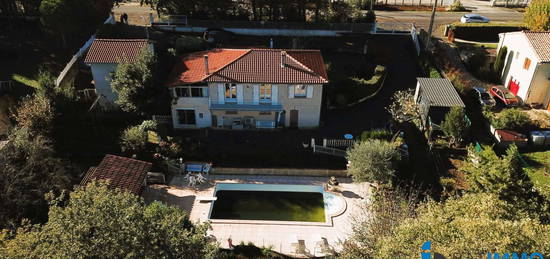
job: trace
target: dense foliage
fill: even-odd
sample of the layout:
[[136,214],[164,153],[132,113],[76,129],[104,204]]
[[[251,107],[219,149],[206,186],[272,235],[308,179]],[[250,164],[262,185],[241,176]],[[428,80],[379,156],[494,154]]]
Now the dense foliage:
[[44,195],[51,191],[59,192],[71,187],[71,176],[75,170],[66,162],[56,157],[50,141],[45,136],[32,134],[28,128],[22,127],[14,130],[8,137],[9,142],[0,151],[0,209],[0,228],[12,228],[18,225],[24,217],[34,222],[44,221],[47,210],[47,205]]
[[444,120],[441,124],[441,128],[443,132],[446,136],[450,138],[450,144],[460,144],[463,140],[466,134],[468,127],[467,121],[466,120],[464,108],[460,107],[452,107],[446,115]]
[[417,127],[422,128],[421,117],[421,113],[419,105],[414,101],[414,91],[412,90],[396,91],[392,98],[392,102],[386,109],[391,115],[393,120],[399,123],[408,122],[414,123]]
[[472,147],[468,148],[468,153],[469,161],[461,170],[466,173],[466,179],[470,192],[482,192],[491,193],[515,206],[516,211],[528,213],[533,218],[540,218],[547,223],[550,218],[550,202],[536,191],[522,167],[522,161],[516,146],[511,146],[502,158],[497,156],[491,147],[483,147],[481,151],[477,151]]
[[356,142],[352,148],[348,150],[346,158],[349,162],[348,173],[356,182],[366,182],[389,183],[391,182],[395,174],[398,163],[400,159],[400,154],[395,144],[390,142],[376,139],[366,140],[367,141]]
[[533,31],[546,31],[550,30],[550,0],[533,0],[525,10],[524,20],[528,28]]
[[152,131],[156,130],[157,126],[155,121],[149,120],[147,121],[143,121],[140,125],[134,126],[128,128],[122,132],[120,141],[121,151],[125,154],[129,156],[134,156],[140,157],[147,151],[148,135],[148,131]]
[[155,74],[157,66],[157,60],[153,52],[148,49],[143,49],[140,53],[136,61],[132,62],[122,59],[117,66],[115,71],[111,75],[111,87],[118,96],[116,102],[124,112],[133,112],[144,115],[150,113],[153,108],[155,98],[153,98],[158,93],[155,87]]
[[522,130],[528,129],[533,126],[533,123],[528,115],[524,112],[516,108],[510,109],[505,109],[499,113],[495,113],[487,109],[483,110],[483,114],[496,129]]
[[357,0],[350,1],[306,0],[292,1],[294,0],[268,0],[270,1],[258,0],[232,1],[228,0],[197,0],[189,1],[167,0],[141,0],[141,4],[146,4],[157,10],[158,14],[181,15],[186,15],[191,18],[201,19],[236,20],[273,21],[290,21],[303,22],[307,21],[322,22],[346,22],[353,21],[370,22],[375,19],[374,13],[363,14],[360,10],[367,7],[367,1]]
[[14,237],[9,233],[4,233],[3,240],[0,238],[0,256],[6,258],[189,258],[199,258],[212,257],[217,248],[209,242],[206,236],[208,225],[197,225],[190,222],[187,214],[179,208],[168,206],[158,202],[145,205],[142,199],[127,192],[109,189],[106,183],[92,183],[85,187],[80,187],[70,194],[68,202],[64,205],[66,197],[61,196],[51,202],[48,222],[41,226],[25,226],[17,230]]
[[508,53],[507,48],[506,46],[502,46],[499,50],[497,56],[493,65],[493,70],[498,78],[500,79],[504,65],[505,60]]
[[417,258],[422,244],[428,240],[432,241],[431,251],[436,252],[447,258],[482,258],[489,252],[505,253],[522,251],[529,252],[539,252],[543,254],[550,254],[550,226],[541,224],[538,220],[530,218],[525,215],[514,210],[510,203],[500,200],[497,196],[486,193],[479,194],[468,194],[460,198],[452,198],[442,203],[431,201],[421,206],[416,212],[419,216],[409,218],[404,220],[376,243],[376,250],[372,257],[377,258]]
[[55,113],[50,99],[45,94],[35,94],[35,95],[24,98],[14,115],[14,117],[19,127],[27,128],[30,133],[46,135],[52,131]]

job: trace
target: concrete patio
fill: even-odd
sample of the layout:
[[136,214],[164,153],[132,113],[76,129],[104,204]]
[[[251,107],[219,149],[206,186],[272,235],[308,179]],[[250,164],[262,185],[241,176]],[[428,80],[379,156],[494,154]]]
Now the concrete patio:
[[[325,226],[302,224],[278,224],[271,221],[256,221],[252,223],[239,223],[235,224],[219,223],[212,223],[211,233],[223,248],[228,248],[228,239],[232,238],[232,244],[236,245],[242,242],[247,243],[251,242],[259,247],[269,247],[275,251],[295,257],[322,256],[315,244],[322,238],[326,238],[331,248],[337,251],[341,250],[341,242],[348,238],[351,232],[352,218],[359,213],[359,204],[364,202],[370,192],[370,185],[353,183],[349,179],[341,177],[338,194],[347,202],[347,210],[342,214],[332,218],[332,223]],[[177,206],[188,212],[192,221],[204,222],[208,220],[211,202],[200,202],[195,198],[199,196],[213,196],[215,183],[223,183],[289,184],[324,185],[329,178],[324,177],[277,176],[241,175],[210,175],[209,182],[201,185],[194,189],[189,187],[182,176],[178,175],[172,178],[169,185],[153,185],[146,187],[142,195],[146,201],[159,200],[171,205]],[[296,254],[291,244],[298,242],[298,239],[304,240],[308,254]]]

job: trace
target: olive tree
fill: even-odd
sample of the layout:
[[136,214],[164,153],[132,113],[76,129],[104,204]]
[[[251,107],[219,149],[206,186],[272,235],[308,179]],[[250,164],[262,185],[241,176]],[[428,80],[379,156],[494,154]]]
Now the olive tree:
[[414,97],[414,90],[404,90],[395,92],[392,98],[392,102],[386,109],[391,115],[393,120],[399,123],[408,122],[414,123],[417,127],[422,128],[421,117],[421,113],[420,106],[415,102]]
[[360,142],[356,142],[352,148],[347,153],[346,157],[349,162],[348,173],[356,182],[365,182],[390,183],[394,176],[396,171],[397,164],[400,159],[400,154],[395,144],[390,142],[376,139],[372,139]]

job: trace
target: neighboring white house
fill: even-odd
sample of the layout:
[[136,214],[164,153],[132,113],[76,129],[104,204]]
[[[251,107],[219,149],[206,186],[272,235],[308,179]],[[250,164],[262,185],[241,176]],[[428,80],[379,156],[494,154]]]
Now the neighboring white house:
[[146,39],[95,39],[87,53],[84,62],[91,67],[92,74],[97,95],[103,97],[110,102],[114,102],[117,98],[117,96],[112,89],[109,80],[110,73],[114,71],[121,60],[125,60],[132,63],[138,56],[141,50],[148,46],[152,52],[153,50],[153,45]]
[[172,107],[173,128],[203,128],[207,127],[235,129],[245,129],[287,127],[310,128],[319,126],[323,84],[329,83],[323,59],[319,50],[238,49],[213,49],[183,56],[173,69],[168,84],[173,94]]
[[507,53],[501,78],[503,84],[526,103],[531,104],[541,104],[545,109],[550,109],[550,32],[541,32],[520,31],[516,32],[504,33],[499,34],[499,42],[498,49],[500,50],[503,46],[507,46]]

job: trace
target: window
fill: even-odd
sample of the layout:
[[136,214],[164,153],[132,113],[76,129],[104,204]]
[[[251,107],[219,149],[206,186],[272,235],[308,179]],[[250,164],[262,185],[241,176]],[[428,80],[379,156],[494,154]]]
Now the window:
[[174,89],[177,97],[208,97],[208,88],[206,87],[179,87]]
[[224,112],[226,113],[224,114],[233,115],[238,114],[238,111],[234,110],[229,110]]
[[261,85],[260,86],[260,92],[259,94],[260,102],[271,102],[272,94],[272,86],[269,84],[263,84]]
[[178,120],[179,124],[192,125],[193,125],[196,123],[195,112],[194,110],[177,110],[178,116]]
[[517,51],[515,57],[515,59],[518,59],[520,54],[519,51]]
[[259,115],[271,115],[271,112],[267,111],[265,112],[259,112]]
[[306,98],[307,96],[307,86],[303,85],[295,85],[294,88],[294,97],[297,98]]
[[177,87],[179,88],[175,88],[176,96],[179,97],[190,97],[190,92],[188,87]]
[[237,96],[237,88],[236,84],[232,83],[231,84],[227,83],[229,84],[225,84],[225,96],[226,100],[236,100]]
[[528,58],[525,58],[523,68],[526,70],[528,70],[530,66],[531,62],[532,61]]

